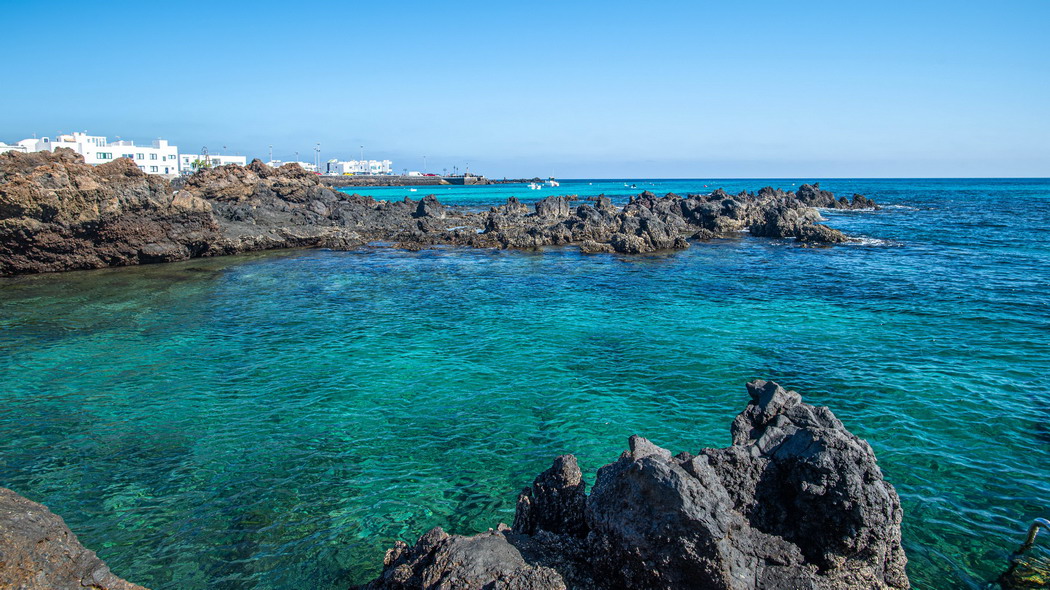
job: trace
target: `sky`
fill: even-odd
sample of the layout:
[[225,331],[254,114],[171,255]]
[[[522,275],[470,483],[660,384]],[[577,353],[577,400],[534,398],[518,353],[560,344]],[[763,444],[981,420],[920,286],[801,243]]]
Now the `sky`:
[[627,178],[1050,177],[1050,0],[823,2],[807,1],[561,2],[161,2],[0,0],[4,82],[0,95],[0,142],[77,131],[144,142],[163,136],[186,153],[201,149],[267,158],[312,160],[318,143],[322,160],[368,158],[393,160],[395,169],[435,171],[457,168],[496,177]]

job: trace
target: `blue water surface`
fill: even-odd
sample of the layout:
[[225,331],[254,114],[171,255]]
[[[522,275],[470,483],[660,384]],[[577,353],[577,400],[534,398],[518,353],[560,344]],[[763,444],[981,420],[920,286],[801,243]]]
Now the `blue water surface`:
[[[154,266],[0,279],[0,483],[49,506],[122,577],[153,588],[344,588],[377,574],[385,549],[397,539],[412,540],[436,524],[456,533],[473,533],[511,520],[516,493],[560,453],[577,453],[588,480],[638,432],[675,452],[729,444],[729,423],[748,401],[743,384],[753,378],[773,379],[832,409],[853,432],[869,440],[904,504],[904,537],[912,582],[921,589],[977,588],[999,573],[1033,517],[1050,515],[1050,297],[1050,180],[825,180],[821,185],[840,194],[864,193],[885,206],[879,211],[825,212],[829,224],[859,239],[831,248],[803,248],[786,241],[745,237],[695,244],[686,251],[648,256],[584,255],[571,247],[524,252],[444,248],[415,252],[379,247],[350,252],[292,251]],[[512,194],[528,201],[552,194],[611,195],[617,203],[642,190],[688,192],[755,190],[767,184],[790,189],[810,179],[565,181],[534,192],[523,186],[358,189],[393,201],[434,192],[443,201],[470,207],[495,206]]]

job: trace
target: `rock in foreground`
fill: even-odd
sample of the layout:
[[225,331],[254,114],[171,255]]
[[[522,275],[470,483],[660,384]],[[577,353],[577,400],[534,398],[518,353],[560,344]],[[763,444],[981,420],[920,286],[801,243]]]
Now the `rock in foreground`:
[[145,590],[144,588],[119,578],[90,550],[83,547],[61,518],[42,505],[31,501],[6,488],[0,488],[0,588],[11,588],[23,590],[89,589],[104,590]]
[[676,455],[640,437],[630,437],[630,448],[615,462],[600,469],[590,496],[585,493],[582,475],[573,456],[561,456],[520,495],[513,529],[505,526],[470,537],[450,535],[438,528],[422,536],[414,547],[400,543],[387,552],[381,575],[363,588],[370,590],[459,589],[549,590],[570,588],[763,590],[836,589],[909,589],[900,529],[902,510],[894,487],[884,480],[870,445],[847,431],[829,409],[803,403],[800,396],[771,382],[757,381],[748,384],[751,402],[732,424],[732,446]]

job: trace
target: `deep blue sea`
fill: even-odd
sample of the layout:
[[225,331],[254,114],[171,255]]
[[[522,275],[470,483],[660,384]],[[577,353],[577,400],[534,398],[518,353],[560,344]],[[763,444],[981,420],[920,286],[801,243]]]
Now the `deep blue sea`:
[[[590,483],[598,467],[615,459],[636,432],[675,452],[730,444],[729,422],[747,404],[746,380],[770,378],[833,410],[853,432],[869,441],[904,503],[904,537],[913,586],[924,589],[978,588],[999,574],[1033,518],[1050,516],[1050,188],[1048,180],[823,180],[822,187],[844,195],[861,192],[883,205],[882,211],[826,212],[827,222],[859,240],[831,248],[802,248],[785,241],[746,237],[697,244],[685,251],[650,256],[584,255],[570,247],[527,252],[442,248],[415,253],[378,246],[357,251],[289,251],[155,266],[0,279],[0,483],[50,507],[121,576],[154,589],[343,588],[376,575],[387,547],[439,525],[456,533],[474,533],[512,519],[516,493],[560,453],[576,453]],[[611,195],[617,203],[642,190],[684,193],[794,186],[815,179],[574,181],[537,191],[507,186],[358,189],[385,200],[435,193],[442,201],[474,207],[498,204],[511,194],[528,201],[551,194]]]

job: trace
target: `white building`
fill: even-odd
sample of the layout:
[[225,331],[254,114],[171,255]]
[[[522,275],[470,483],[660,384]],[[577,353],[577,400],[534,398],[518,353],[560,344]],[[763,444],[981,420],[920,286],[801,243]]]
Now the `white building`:
[[389,175],[393,173],[392,165],[392,161],[388,160],[363,160],[339,161],[334,159],[322,164],[321,173],[328,175],[358,175],[362,174],[373,175]]
[[72,149],[83,156],[87,164],[96,165],[112,161],[122,157],[132,159],[145,173],[175,175],[181,171],[176,146],[169,145],[167,140],[155,139],[150,147],[135,145],[133,141],[120,140],[108,143],[106,136],[90,136],[85,133],[74,133],[58,136],[53,140],[46,137],[39,139],[25,139],[16,143],[29,151],[53,151],[58,148],[63,147]]
[[300,162],[287,162],[279,160],[272,160],[265,163],[272,168],[278,168],[286,164],[297,164],[301,167],[306,171],[311,172],[317,172],[317,167],[314,163]]
[[24,153],[28,152],[28,150],[25,146],[16,144],[17,145],[11,145],[1,142],[0,143],[0,153],[4,153],[10,151],[16,151]]
[[216,167],[229,164],[236,164],[242,166],[247,165],[247,160],[245,156],[210,154],[205,155],[201,154],[179,154],[179,165],[180,169],[183,174],[191,174],[196,170],[195,163],[200,162],[205,162],[211,167]]

